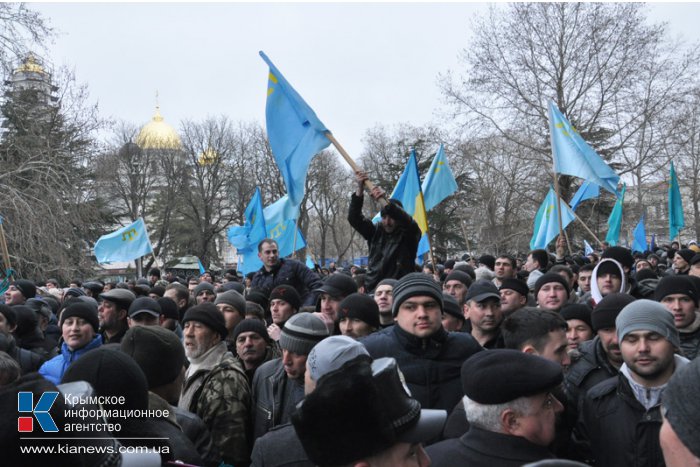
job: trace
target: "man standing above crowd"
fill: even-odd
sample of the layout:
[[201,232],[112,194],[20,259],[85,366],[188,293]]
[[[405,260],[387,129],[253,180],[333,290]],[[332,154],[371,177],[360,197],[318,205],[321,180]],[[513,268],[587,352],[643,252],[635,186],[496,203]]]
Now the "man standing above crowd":
[[461,332],[446,332],[442,325],[443,299],[441,288],[431,277],[421,273],[411,273],[401,278],[394,289],[393,314],[397,323],[393,326],[372,334],[361,340],[373,358],[392,357],[396,359],[403,374],[411,394],[426,408],[452,410],[461,397],[460,367],[464,360],[482,349],[472,336]]
[[[368,291],[372,291],[383,278],[393,278],[398,279],[415,270],[415,259],[419,241],[422,234],[418,225],[412,217],[403,210],[401,204],[394,199],[381,209],[381,222],[377,225],[373,224],[371,220],[363,216],[362,211],[364,196],[364,185],[369,178],[366,172],[356,171],[357,190],[352,195],[348,215],[349,224],[368,242],[369,251],[368,260],[368,269],[365,279],[365,286]],[[385,193],[380,187],[375,186],[371,193],[372,198],[376,200],[385,197]]]
[[265,238],[258,245],[258,256],[263,264],[262,268],[255,273],[251,282],[251,287],[264,288],[270,291],[279,285],[288,285],[296,289],[301,297],[303,306],[313,306],[316,302],[316,295],[313,291],[321,287],[322,282],[319,276],[298,260],[279,258],[279,248],[277,242],[270,238]]
[[582,457],[587,461],[595,460],[595,465],[603,467],[629,465],[663,466],[664,462],[659,442],[659,433],[662,421],[661,410],[664,389],[675,371],[689,362],[686,358],[674,354],[681,344],[671,315],[660,303],[643,299],[627,305],[616,319],[617,334],[624,363],[617,378],[611,378],[595,386],[588,392],[583,400],[574,438],[580,445]]

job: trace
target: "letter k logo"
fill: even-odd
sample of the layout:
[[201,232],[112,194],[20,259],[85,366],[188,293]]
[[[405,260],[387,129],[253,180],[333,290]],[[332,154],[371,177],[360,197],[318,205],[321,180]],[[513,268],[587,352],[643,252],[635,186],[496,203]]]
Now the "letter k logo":
[[[18,413],[32,413],[36,419],[43,432],[57,432],[59,431],[54,421],[49,413],[48,413],[57,398],[59,393],[55,391],[43,392],[35,407],[33,401],[33,392],[18,392]],[[33,432],[33,417],[18,417],[18,432]]]

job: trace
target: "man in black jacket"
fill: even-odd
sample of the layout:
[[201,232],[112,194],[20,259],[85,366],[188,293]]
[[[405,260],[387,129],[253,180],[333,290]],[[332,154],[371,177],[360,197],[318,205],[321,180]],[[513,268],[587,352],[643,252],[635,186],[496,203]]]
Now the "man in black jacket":
[[659,442],[659,433],[662,421],[660,408],[667,383],[676,370],[689,362],[686,358],[674,354],[680,347],[679,337],[671,314],[660,303],[644,299],[635,301],[624,308],[616,319],[616,328],[621,352],[624,362],[617,377],[613,377],[591,388],[583,399],[577,425],[572,438],[579,445],[581,459],[602,467],[628,465],[663,466],[664,462]]
[[[396,200],[391,200],[381,211],[382,221],[377,225],[373,224],[371,220],[363,216],[362,212],[364,183],[369,179],[367,173],[362,171],[356,171],[356,180],[358,184],[356,192],[352,195],[348,215],[348,220],[351,226],[362,235],[368,243],[369,249],[367,273],[365,279],[365,289],[372,292],[382,279],[391,278],[398,279],[415,270],[415,258],[419,242],[422,234],[418,225],[412,217],[403,210],[401,203]],[[385,197],[385,191],[376,185],[371,192],[372,198],[376,200]]]
[[442,326],[443,298],[441,289],[431,276],[421,273],[411,273],[400,279],[393,291],[393,314],[396,320],[395,325],[370,335],[360,340],[373,358],[391,357],[395,358],[413,397],[419,401],[424,408],[452,410],[462,395],[460,373],[463,361],[483,349],[471,335],[459,332],[448,333]]
[[258,256],[263,263],[263,267],[254,274],[251,283],[251,287],[264,288],[269,292],[279,285],[288,285],[294,287],[301,297],[303,306],[310,306],[315,305],[318,293],[314,291],[322,286],[322,282],[319,276],[304,264],[296,260],[280,258],[278,245],[276,241],[270,238],[265,238],[258,245]]

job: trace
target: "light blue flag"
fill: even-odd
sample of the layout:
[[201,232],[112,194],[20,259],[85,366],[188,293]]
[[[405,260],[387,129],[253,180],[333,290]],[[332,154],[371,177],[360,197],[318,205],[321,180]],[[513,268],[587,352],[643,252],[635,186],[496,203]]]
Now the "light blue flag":
[[244,226],[233,226],[228,229],[227,234],[229,242],[238,250],[253,247],[257,248],[258,243],[268,236],[262,203],[262,199],[259,187],[256,187],[255,191],[244,213]]
[[420,266],[423,264],[423,255],[430,252],[430,245],[427,233],[424,233],[421,237],[418,247],[417,252],[417,262]]
[[620,178],[605,162],[581,137],[578,132],[561,113],[554,103],[550,100],[549,107],[549,119],[553,158],[555,172],[578,177],[596,184],[610,192],[618,196],[617,188]]
[[594,250],[590,244],[584,238],[584,254],[587,255],[594,253]]
[[638,224],[635,228],[633,234],[634,237],[632,247],[632,251],[638,251],[644,253],[648,248],[646,237],[646,233],[644,219],[643,215]]
[[204,266],[199,258],[197,258],[199,270],[200,275],[204,274],[206,271],[205,267]]
[[327,130],[325,126],[264,53],[260,51],[260,55],[270,68],[268,84],[266,110],[266,120],[268,139],[276,162],[284,180],[290,199],[296,204],[300,204],[304,196],[305,182],[309,165],[314,156],[332,143],[324,134]]
[[94,250],[97,262],[101,264],[106,263],[124,261],[130,261],[153,252],[153,248],[149,239],[146,227],[142,217],[135,221],[135,222],[112,233],[101,236],[97,241],[95,245]]
[[624,198],[626,189],[626,185],[623,186],[620,196],[617,200],[608,220],[608,231],[605,239],[611,246],[615,246],[618,244],[621,230]]
[[560,233],[559,229],[558,212],[562,213],[562,229],[566,228],[575,218],[573,212],[567,204],[562,200],[560,200],[560,211],[556,209],[557,196],[551,185],[549,192],[537,212],[534,224],[533,235],[530,242],[530,249],[545,249],[550,242]]
[[306,265],[308,268],[313,270],[315,268],[315,264],[311,256],[307,254],[306,259]]
[[297,219],[299,214],[299,204],[293,203],[288,195],[284,195],[275,202],[264,208],[263,212],[268,231],[276,225],[290,219]]
[[669,238],[671,242],[678,237],[680,230],[684,228],[684,216],[679,186],[673,162],[671,162],[670,177],[668,195],[669,223]]
[[600,187],[592,182],[585,181],[579,188],[575,194],[570,202],[571,209],[575,211],[578,205],[582,202],[589,199],[596,198],[600,195]]
[[458,187],[456,181],[446,158],[443,145],[441,144],[439,149],[432,162],[428,172],[422,184],[422,190],[424,198],[425,210],[430,211],[437,205],[450,195],[457,191]]

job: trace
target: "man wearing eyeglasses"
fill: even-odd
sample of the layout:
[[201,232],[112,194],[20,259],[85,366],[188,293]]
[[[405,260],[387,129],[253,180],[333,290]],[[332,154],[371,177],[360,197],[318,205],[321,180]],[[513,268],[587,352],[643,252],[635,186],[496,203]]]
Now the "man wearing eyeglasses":
[[688,360],[676,354],[680,347],[679,335],[672,316],[662,304],[649,300],[637,300],[624,307],[616,319],[616,328],[623,361],[619,374],[592,387],[583,399],[578,421],[573,437],[580,448],[581,459],[600,467],[628,465],[663,466],[664,462],[659,441],[659,436],[662,420],[660,408],[667,384],[676,370],[686,365]]
[[475,354],[466,360],[461,370],[466,415],[470,424],[469,431],[459,438],[450,439],[430,446],[426,449],[434,467],[461,465],[473,467],[513,467],[553,457],[548,447],[554,440],[556,415],[563,410],[562,404],[551,393],[563,380],[562,368],[560,364],[535,355],[511,349],[495,349]]

